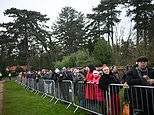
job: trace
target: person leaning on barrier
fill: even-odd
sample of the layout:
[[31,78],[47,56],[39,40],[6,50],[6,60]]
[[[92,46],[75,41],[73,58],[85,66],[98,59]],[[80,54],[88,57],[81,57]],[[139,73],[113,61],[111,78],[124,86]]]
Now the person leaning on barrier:
[[95,66],[93,64],[89,64],[87,67],[87,70],[88,72],[84,80],[84,81],[86,84],[86,91],[85,98],[91,100],[95,99],[94,98],[94,94],[93,91],[94,93],[93,88],[92,86],[93,86],[91,83],[94,78],[93,71],[96,70]]
[[115,75],[117,79],[120,79],[119,72],[118,74],[118,69],[116,65],[114,65],[111,67],[111,71],[114,75],[114,77]]
[[84,80],[84,81],[86,84],[86,89],[85,92],[86,90],[85,95],[86,103],[87,101],[88,105],[85,106],[91,105],[90,106],[93,110],[93,103],[92,103],[94,100],[95,99],[94,94],[93,84],[92,83],[94,78],[93,71],[96,70],[95,66],[92,64],[88,64],[87,68],[86,66],[87,70],[87,74]]
[[125,83],[126,81],[126,76],[127,72],[131,70],[132,66],[133,65],[127,65],[125,69],[124,73],[122,77],[122,83]]
[[[141,56],[136,60],[137,62],[136,66],[132,67],[132,69],[126,73],[126,81],[129,86],[135,85],[150,86],[154,86],[154,69],[147,67],[148,62],[148,58],[144,56]],[[131,104],[135,106],[133,108],[138,110],[141,112],[138,114],[142,115],[140,114],[146,115],[144,114],[153,115],[154,113],[154,111],[152,107],[154,102],[151,101],[154,99],[154,98],[150,89],[142,88],[141,87],[141,91],[138,87],[137,90],[132,89],[134,90],[129,91],[130,103]],[[133,110],[131,108],[131,114],[133,114]],[[147,92],[148,90],[148,94]]]
[[[114,75],[111,71],[110,73],[109,66],[108,68],[106,64],[104,64],[102,68],[103,72],[103,73],[100,78],[99,81],[99,85],[98,83],[99,88],[105,91],[109,91],[108,88],[109,90],[109,85],[113,83],[114,84],[120,84],[119,78],[118,80],[116,76],[114,76]],[[119,91],[120,89],[116,86],[111,86],[110,89],[110,96],[109,100],[111,100],[108,102],[112,102],[108,105],[110,105],[109,108],[111,108],[111,112],[110,109],[108,109],[109,111],[108,110],[108,115],[112,114],[113,115],[120,115],[120,98]]]
[[148,62],[148,58],[144,56],[142,56],[138,58],[137,61],[137,65],[139,66],[131,67],[133,68],[129,71],[128,71],[126,75],[127,75],[126,80],[129,86],[130,85],[140,85],[149,86],[154,85],[154,69],[147,67]]
[[93,86],[94,88],[93,87],[94,93],[94,98],[95,98],[93,102],[93,110],[96,111],[98,107],[100,107],[99,110],[100,108],[103,113],[104,111],[103,102],[105,101],[104,92],[103,90],[99,88],[99,85],[98,87],[100,76],[101,78],[99,71],[98,70],[94,70],[93,73],[94,77],[92,81]]
[[77,98],[79,101],[81,107],[85,107],[86,102],[85,95],[85,86],[84,81],[85,77],[83,73],[82,72],[81,73],[79,69],[75,69],[74,72],[74,76],[73,80],[74,86],[74,94]]

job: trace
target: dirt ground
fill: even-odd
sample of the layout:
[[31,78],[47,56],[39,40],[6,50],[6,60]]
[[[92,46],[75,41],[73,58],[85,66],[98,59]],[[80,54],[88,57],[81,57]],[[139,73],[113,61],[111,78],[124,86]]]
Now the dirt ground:
[[3,104],[2,106],[3,102],[3,81],[0,81],[0,115],[2,115],[2,108]]

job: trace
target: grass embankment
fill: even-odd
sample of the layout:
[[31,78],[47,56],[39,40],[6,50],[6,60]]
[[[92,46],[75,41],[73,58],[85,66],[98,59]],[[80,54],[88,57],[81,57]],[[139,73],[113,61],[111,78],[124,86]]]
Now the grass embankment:
[[[16,81],[6,81],[4,84],[4,92],[3,109],[3,115],[73,115],[74,107],[71,106],[70,108],[66,109],[67,105],[60,103],[54,104],[55,101],[49,102],[50,99],[48,98],[43,99],[41,96],[42,95],[36,95],[29,90],[24,88],[20,85],[16,83],[14,82]],[[87,115],[87,113],[81,110],[76,110],[78,111],[74,114],[77,115]]]

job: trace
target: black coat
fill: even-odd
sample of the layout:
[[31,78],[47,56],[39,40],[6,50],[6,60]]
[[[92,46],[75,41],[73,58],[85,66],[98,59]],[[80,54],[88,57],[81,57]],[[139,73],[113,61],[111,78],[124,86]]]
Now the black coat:
[[[138,72],[137,67],[133,67],[131,70],[126,73],[126,81],[128,84],[129,85],[141,85],[148,86],[149,85],[145,79],[138,74]],[[154,79],[154,69],[150,68],[147,68],[148,72],[147,70],[146,75],[148,75],[150,79]]]
[[[103,90],[108,91],[108,86],[113,83],[114,84],[120,84],[120,80],[117,79],[116,76],[115,77],[112,73],[108,74],[110,75],[104,74],[100,77],[99,84],[98,83],[99,88]],[[115,85],[113,89],[112,87],[110,91],[111,91],[111,94],[116,93],[120,92],[119,91],[119,87],[118,89]]]
[[[154,108],[152,108],[153,102],[152,100],[154,97],[152,97],[152,92],[151,94],[152,90],[151,89],[131,87],[130,88],[128,91],[129,95],[128,97],[129,97],[130,104],[131,108],[133,105],[133,108],[142,110],[142,114],[140,113],[138,114],[143,115],[144,115],[148,113],[148,109],[149,109],[150,113],[150,115],[154,115],[153,114],[151,110]],[[138,69],[136,68],[138,67],[133,67],[131,70],[126,73],[126,81],[128,84],[129,85],[140,85],[147,86],[151,85],[141,76],[145,75],[148,75],[150,79],[154,79],[154,69],[151,68],[147,68],[147,71],[141,72],[140,73]],[[131,109],[132,111],[131,110],[131,115],[133,114],[133,109]],[[148,108],[147,107],[148,105]]]

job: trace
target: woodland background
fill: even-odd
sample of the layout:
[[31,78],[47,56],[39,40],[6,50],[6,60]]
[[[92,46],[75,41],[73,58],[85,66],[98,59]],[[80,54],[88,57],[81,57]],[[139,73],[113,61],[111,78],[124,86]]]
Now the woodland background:
[[[93,8],[92,11],[93,13],[85,15],[81,12],[76,11],[74,8],[65,6],[67,7],[62,8],[56,21],[52,25],[48,26],[46,22],[50,20],[46,14],[42,14],[36,11],[29,11],[25,9],[20,9],[12,8],[4,10],[4,15],[14,19],[12,22],[4,23],[0,23],[0,71],[5,71],[6,67],[15,65],[18,66],[26,65],[28,70],[38,70],[44,68],[49,69],[57,67],[60,68],[64,66],[67,67],[76,67],[85,66],[89,63],[92,63],[96,66],[102,66],[103,63],[110,65],[114,64],[120,66],[124,66],[128,64],[135,64],[135,61],[138,56],[143,55],[147,56],[149,58],[151,66],[154,66],[154,0],[101,0],[97,7]],[[120,23],[121,19],[119,18],[121,14],[122,8],[126,8],[126,12],[125,16],[130,17],[132,25],[129,30],[122,28],[118,31],[116,26]],[[128,35],[124,35],[124,31],[128,31]]]

